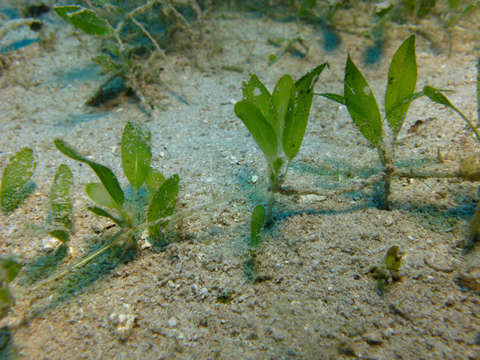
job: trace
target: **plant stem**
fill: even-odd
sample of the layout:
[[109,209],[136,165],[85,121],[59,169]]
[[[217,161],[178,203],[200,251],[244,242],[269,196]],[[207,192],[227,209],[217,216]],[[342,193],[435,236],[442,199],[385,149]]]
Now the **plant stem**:
[[466,121],[471,128],[475,135],[478,141],[480,141],[480,135],[470,119],[465,116],[459,109],[452,104],[451,106],[454,111],[465,121]]
[[391,202],[389,199],[391,192],[391,186],[392,174],[394,169],[391,165],[387,165],[384,169],[384,178],[383,176],[384,184],[384,194],[383,203],[381,206],[382,209],[387,210],[391,210]]
[[[381,209],[387,210],[391,210],[391,205],[389,199],[391,192],[391,186],[392,174],[394,169],[392,164],[394,156],[394,145],[391,146],[389,154],[385,149],[385,146],[382,140],[377,144],[377,149],[381,161],[383,166],[383,177],[384,185],[383,202],[380,206]],[[393,144],[395,141],[395,135],[392,143]]]
[[267,206],[265,225],[267,227],[271,226],[273,223],[273,205],[275,200],[274,197],[275,192],[279,191],[278,177],[272,171],[269,177],[270,181],[269,188],[269,198]]
[[477,103],[477,126],[480,126],[480,53],[477,60]]

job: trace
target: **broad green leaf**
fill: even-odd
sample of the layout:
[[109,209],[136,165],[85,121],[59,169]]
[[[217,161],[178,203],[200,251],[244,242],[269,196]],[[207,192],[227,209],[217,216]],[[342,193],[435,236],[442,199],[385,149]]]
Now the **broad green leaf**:
[[8,213],[16,209],[26,197],[27,184],[32,176],[37,163],[36,163],[34,154],[32,150],[28,148],[24,148],[11,157],[10,158],[6,167],[3,172],[1,187],[1,207],[4,212]]
[[87,158],[80,154],[64,141],[59,139],[55,139],[54,143],[58,150],[67,156],[73,159],[86,164],[90,166],[102,183],[107,190],[110,195],[115,201],[119,205],[117,206],[122,206],[124,202],[124,194],[116,177],[110,169]]
[[252,213],[251,222],[251,246],[257,247],[261,239],[261,232],[265,223],[266,211],[263,205],[259,205],[254,208]]
[[16,277],[22,266],[22,265],[13,259],[11,258],[2,258],[4,257],[0,258],[0,283],[3,283],[5,281],[8,283],[12,281]]
[[[154,195],[150,203],[147,214],[147,222],[153,222],[166,217],[173,215],[175,210],[179,187],[179,183],[180,179],[178,175],[173,175],[166,180]],[[154,238],[159,237],[163,228],[167,225],[168,221],[160,222],[149,227],[150,236]]]
[[90,9],[85,8],[77,6],[60,6],[54,8],[58,15],[60,16],[65,20],[70,22],[74,26],[88,34],[93,35],[107,35],[112,33],[113,29],[104,18],[100,17],[97,13]]
[[305,134],[314,93],[313,92],[314,87],[321,73],[328,64],[324,63],[314,69],[306,74],[295,83],[295,96],[293,112],[291,116],[287,116],[285,123],[285,127],[282,141],[285,154],[291,160],[296,156],[301,146]]
[[277,153],[277,139],[273,128],[265,119],[258,107],[252,103],[246,100],[241,101],[236,103],[234,109],[235,113],[242,121],[248,129],[259,147],[263,152],[269,163],[273,161]]
[[129,121],[125,127],[122,137],[121,150],[122,165],[124,173],[132,187],[137,191],[141,187],[150,171],[150,164],[152,156],[150,142],[150,134],[148,130],[143,129],[137,124],[130,122]]
[[359,129],[366,139],[376,146],[377,146],[382,136],[382,122],[380,112],[374,94],[360,71],[353,62],[349,54],[346,63],[344,85],[344,93],[345,103],[352,119],[354,123]]
[[98,205],[103,206],[114,209],[119,209],[118,205],[115,201],[110,195],[104,185],[100,183],[90,183],[86,185],[86,191],[89,197]]
[[334,101],[340,104],[345,105],[345,98],[341,95],[336,94],[332,93],[317,93],[319,94],[315,94],[326,98],[330,100]]
[[61,164],[55,175],[53,184],[52,185],[49,197],[52,219],[53,224],[61,224],[65,226],[65,228],[70,230],[72,227],[72,215],[73,209],[71,192],[73,187],[73,176],[71,171],[67,165]]
[[153,195],[160,187],[165,181],[165,179],[161,172],[152,168],[151,167],[145,179],[145,184],[149,192]]
[[414,94],[417,78],[417,69],[415,51],[415,36],[412,35],[402,43],[394,55],[389,69],[387,87],[385,95],[385,109],[387,121],[395,136],[398,134],[403,124],[410,105],[410,99]]
[[293,80],[290,75],[285,75],[279,79],[276,85],[272,95],[272,99],[276,114],[275,120],[272,125],[277,135],[277,139],[281,141],[283,134],[285,122],[285,119],[292,114],[294,102],[295,94],[295,85]]
[[70,237],[68,231],[60,229],[56,229],[49,232],[49,235],[57,239],[63,243],[64,244],[68,242]]
[[123,227],[124,223],[122,220],[111,214],[107,211],[101,208],[97,207],[88,207],[88,209],[96,215],[108,218],[112,220],[114,222],[121,227]]
[[272,100],[272,96],[268,90],[255,74],[252,74],[248,82],[243,84],[243,100],[246,100],[255,105],[261,112],[266,121],[275,129],[276,127],[274,123],[276,116],[275,111]]

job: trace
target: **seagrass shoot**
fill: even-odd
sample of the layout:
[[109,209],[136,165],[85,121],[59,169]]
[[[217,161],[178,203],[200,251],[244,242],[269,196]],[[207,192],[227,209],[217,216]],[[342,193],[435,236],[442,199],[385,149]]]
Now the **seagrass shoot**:
[[272,93],[264,85],[254,73],[248,81],[243,83],[243,99],[235,104],[234,111],[247,128],[266,159],[270,196],[267,209],[266,224],[270,225],[273,220],[272,209],[273,211],[274,194],[279,191],[280,187],[286,176],[291,162],[299,152],[306,130],[313,98],[313,89],[321,73],[328,64],[324,63],[303,76],[295,82],[291,76],[287,74],[281,77],[276,84]]
[[[345,68],[344,87],[344,95],[328,93],[316,94],[345,105],[354,124],[371,145],[376,148],[382,165],[383,195],[379,208],[390,210],[391,206],[390,198],[392,176],[404,176],[394,165],[395,159],[395,151],[398,144],[398,136],[406,118],[410,105],[414,100],[424,96],[430,97],[432,91],[439,92],[435,88],[427,86],[419,92],[415,92],[417,77],[417,68],[415,50],[415,34],[405,40],[396,51],[392,58],[388,72],[387,85],[384,97],[385,116],[382,118],[376,98],[367,81],[350,56],[348,55]],[[443,176],[438,174],[415,174],[415,171],[410,171],[408,177],[430,177]],[[386,136],[383,125],[385,119],[389,128],[391,137]]]
[[[162,173],[151,166],[152,158],[150,132],[138,124],[128,122],[123,131],[121,143],[121,165],[129,186],[125,190],[120,186],[120,182],[111,169],[84,156],[63,140],[55,138],[54,143],[58,150],[68,157],[89,166],[97,176],[98,182],[88,183],[85,188],[87,195],[95,204],[87,208],[95,215],[107,218],[117,226],[113,234],[104,238],[104,244],[99,249],[40,282],[30,290],[49,284],[88,263],[113,246],[120,245],[126,249],[137,246],[140,238],[144,239],[148,236],[151,241],[165,241],[167,226],[174,218],[180,178],[175,174],[165,179]],[[72,198],[73,176],[69,167],[62,163],[56,171],[49,195],[49,213],[46,223],[36,227],[36,235],[48,235],[58,239],[64,247],[73,233],[73,202]],[[9,214],[19,207],[32,191],[31,177],[36,166],[36,160],[33,150],[24,148],[12,156],[3,171],[0,197],[2,213]],[[0,260],[0,308],[4,314],[13,303],[13,298],[8,289],[8,284],[16,277],[21,265],[11,257],[2,258]]]
[[369,270],[369,272],[376,281],[376,290],[378,295],[383,296],[385,292],[388,285],[401,280],[400,271],[401,263],[403,254],[401,252],[398,246],[395,245],[390,247],[387,251],[382,263],[377,266],[372,266]]
[[124,128],[121,144],[121,161],[124,174],[127,179],[132,191],[132,196],[127,197],[113,171],[107,167],[91,160],[82,155],[61,139],[56,139],[54,143],[58,150],[71,159],[84,163],[94,171],[99,181],[87,184],[85,188],[87,194],[96,205],[88,207],[90,211],[99,216],[108,218],[120,228],[114,239],[121,238],[136,245],[142,230],[148,229],[149,236],[154,239],[161,238],[168,221],[160,221],[160,219],[173,215],[175,210],[180,178],[175,174],[166,179],[161,172],[151,167],[152,158],[150,132],[139,125],[129,121]]

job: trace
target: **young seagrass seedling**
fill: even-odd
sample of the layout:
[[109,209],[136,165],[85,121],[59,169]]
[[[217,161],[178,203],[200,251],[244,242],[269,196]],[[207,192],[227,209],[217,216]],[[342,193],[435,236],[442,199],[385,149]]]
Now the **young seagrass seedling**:
[[388,73],[387,88],[385,94],[385,117],[392,133],[392,140],[386,143],[382,126],[383,120],[374,94],[368,83],[349,55],[345,66],[344,95],[326,93],[318,94],[346,106],[353,121],[361,133],[377,150],[383,167],[384,193],[382,208],[389,209],[391,205],[389,199],[395,154],[395,148],[398,135],[403,125],[411,102],[424,94],[414,92],[417,78],[417,68],[415,52],[415,36],[413,35],[404,41],[395,53],[392,59]]
[[381,265],[371,267],[369,271],[372,276],[376,281],[376,291],[380,296],[384,295],[387,285],[394,282],[399,281],[401,278],[399,272],[401,266],[402,254],[398,246],[393,246],[388,249],[386,254]]
[[[147,228],[151,239],[157,239],[161,237],[168,222],[160,220],[174,214],[179,185],[179,176],[175,174],[167,179],[158,171],[152,168],[150,164],[152,157],[150,139],[150,133],[139,125],[128,121],[123,132],[121,146],[121,157],[123,171],[133,191],[133,196],[127,199],[116,176],[109,168],[93,161],[80,154],[64,141],[57,138],[54,142],[57,149],[65,155],[77,161],[87,164],[95,173],[100,181],[87,184],[86,189],[87,194],[96,205],[87,208],[96,215],[108,218],[118,225],[120,229],[114,237],[112,243],[120,239],[130,244],[136,244],[141,232]],[[144,184],[147,195],[147,202],[141,201],[141,189]]]
[[[132,189],[127,194],[134,192],[132,196],[127,196],[113,172],[107,167],[89,159],[80,154],[64,141],[57,138],[54,142],[57,149],[70,158],[86,164],[95,172],[100,182],[86,184],[87,195],[94,201],[95,205],[87,208],[96,215],[108,218],[118,225],[119,230],[109,237],[103,247],[60,272],[52,275],[29,289],[34,290],[66,275],[86,264],[110,248],[116,245],[136,245],[139,237],[147,230],[151,240],[163,239],[166,226],[174,213],[180,180],[177,174],[167,179],[150,165],[152,157],[149,132],[136,124],[128,122],[124,129],[121,144],[121,155],[123,171]],[[72,200],[73,176],[67,165],[61,164],[55,174],[49,197],[50,212],[46,224],[37,228],[37,232],[45,233],[61,241],[63,245],[67,243],[73,230],[73,204]],[[34,153],[31,149],[25,148],[12,156],[3,172],[0,199],[2,211],[7,215],[19,207],[32,190],[33,185],[30,181],[36,165]],[[4,316],[13,302],[13,298],[7,285],[16,277],[21,265],[12,259],[0,257],[0,317]]]
[[324,63],[308,73],[295,82],[290,75],[284,75],[278,81],[271,94],[255,74],[252,74],[249,81],[243,83],[243,99],[235,104],[234,112],[242,121],[248,129],[267,160],[270,197],[267,212],[267,226],[273,222],[272,212],[274,195],[279,189],[287,173],[291,162],[298,153],[304,137],[307,125],[313,97],[313,89],[321,73],[328,64]]

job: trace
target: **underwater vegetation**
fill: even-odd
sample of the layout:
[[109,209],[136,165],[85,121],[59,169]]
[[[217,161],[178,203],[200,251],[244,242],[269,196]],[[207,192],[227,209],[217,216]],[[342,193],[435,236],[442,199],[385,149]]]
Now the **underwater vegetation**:
[[[388,211],[393,207],[390,198],[392,177],[421,178],[457,178],[467,181],[480,181],[479,154],[459,161],[457,170],[439,166],[406,169],[399,168],[396,163],[395,153],[398,135],[405,121],[410,105],[414,100],[425,97],[433,102],[454,110],[469,126],[480,142],[480,136],[472,121],[450,102],[441,90],[427,85],[420,91],[416,92],[417,70],[415,50],[415,34],[405,40],[393,55],[388,72],[386,89],[384,97],[385,114],[382,118],[376,98],[366,79],[348,54],[345,69],[343,95],[331,93],[313,93],[313,89],[320,74],[327,64],[323,64],[308,73],[295,83],[296,89],[302,89],[302,83],[309,85],[302,91],[292,91],[293,81],[288,75],[284,75],[276,84],[272,95],[254,74],[243,87],[243,99],[235,104],[235,112],[248,129],[267,160],[269,182],[270,200],[266,211],[261,204],[255,208],[252,214],[251,225],[250,256],[245,265],[250,278],[254,274],[256,251],[259,244],[258,237],[264,225],[270,226],[273,221],[273,195],[278,192],[285,195],[310,194],[330,195],[358,190],[366,186],[383,183],[383,192],[379,207]],[[377,150],[383,169],[379,174],[374,174],[355,187],[329,191],[308,190],[281,187],[292,160],[298,154],[305,132],[313,95],[318,95],[346,106],[352,120],[362,136]],[[394,248],[385,260],[390,276],[384,271],[376,274],[378,292],[383,293],[384,286],[389,282],[400,263],[398,252],[398,248]],[[470,226],[470,240],[479,238],[480,210],[477,209]],[[293,120],[298,112],[301,116],[297,122]],[[384,122],[388,125],[390,131],[384,131]],[[299,128],[293,131],[290,127],[298,124]],[[399,258],[396,262],[390,258]],[[280,171],[285,164],[285,171]]]
[[376,289],[377,293],[381,296],[385,293],[387,285],[400,280],[400,276],[399,271],[401,266],[402,254],[398,246],[393,246],[388,249],[386,254],[383,260],[383,263],[377,266],[372,266],[369,270],[370,274],[376,281]]
[[[472,121],[445,96],[446,91],[427,86],[416,92],[417,68],[415,49],[416,36],[412,35],[403,42],[392,57],[387,76],[387,87],[384,95],[385,113],[380,112],[378,100],[361,70],[350,55],[346,59],[342,94],[313,92],[321,74],[328,65],[324,63],[316,67],[296,81],[288,74],[283,75],[270,92],[257,75],[253,74],[244,82],[242,99],[235,104],[234,112],[246,127],[264,156],[267,164],[267,181],[269,185],[269,199],[266,206],[257,205],[251,214],[248,258],[244,268],[247,278],[253,282],[257,281],[256,264],[257,252],[262,242],[263,228],[273,225],[275,193],[289,194],[306,193],[300,189],[285,188],[283,184],[293,160],[299,153],[306,132],[314,96],[318,95],[346,107],[354,125],[362,136],[377,150],[382,169],[356,188],[317,192],[332,194],[349,191],[381,183],[384,191],[378,207],[388,210],[395,206],[390,200],[392,180],[396,177],[418,178],[439,177],[452,177],[468,181],[480,181],[480,168],[477,155],[460,161],[457,171],[399,168],[396,156],[397,137],[403,126],[411,103],[422,97],[453,110],[468,124],[480,141],[480,137]],[[97,175],[97,181],[86,185],[85,190],[93,205],[88,208],[95,215],[110,220],[115,232],[107,238],[98,250],[48,277],[36,286],[46,286],[52,281],[87,264],[112,247],[137,248],[140,239],[161,240],[165,238],[168,224],[174,221],[180,179],[178,175],[167,177],[151,166],[152,161],[150,132],[134,122],[128,122],[124,128],[121,143],[121,166],[129,188],[122,188],[120,180],[111,169],[85,156],[61,139],[54,140],[55,147],[65,156],[89,167]],[[138,57],[148,61],[160,58],[166,61],[165,52],[169,50],[170,39],[180,32],[195,36],[192,24],[201,18],[206,5],[201,2],[187,1],[185,8],[174,2],[155,1],[127,2],[128,7],[98,2],[55,7],[56,13],[79,30],[102,39],[102,47],[94,60],[112,75],[106,82],[122,79],[128,83],[137,69],[135,64]],[[72,191],[74,180],[72,172],[66,164],[61,164],[55,172],[49,196],[49,216],[41,227],[44,233],[59,240],[65,248],[73,234],[73,204]],[[1,186],[0,202],[3,213],[12,214],[33,191],[34,185],[31,181],[37,162],[34,151],[25,147],[11,157],[3,171]],[[281,1],[294,9],[294,17],[303,21],[317,22],[322,30],[325,49],[332,50],[340,46],[341,38],[335,24],[335,13],[353,4],[348,1],[337,2],[334,6],[329,1]],[[1,257],[0,262],[0,318],[6,315],[15,301],[8,286],[21,271],[22,260]],[[399,247],[392,247],[388,251],[383,263],[371,271],[377,283],[377,293],[383,294],[387,285],[397,280],[401,262]],[[407,0],[395,3],[383,13],[384,19],[398,13],[395,7],[400,5],[412,18],[421,19],[434,12],[436,1],[421,1],[409,8]],[[474,2],[461,9],[460,2],[449,1],[448,25],[476,11],[478,4]],[[385,40],[383,27],[378,36],[370,34],[376,41],[366,62],[372,63],[378,60]],[[480,207],[471,221],[470,238],[474,240],[480,236]],[[151,15],[154,8],[161,21]]]
[[[121,144],[121,160],[123,172],[131,188],[132,196],[127,196],[114,173],[107,167],[83,156],[64,141],[59,139],[54,140],[55,145],[60,152],[72,159],[87,165],[94,171],[99,181],[87,184],[85,188],[86,193],[95,205],[87,208],[95,215],[107,218],[116,224],[116,232],[108,238],[100,249],[59,273],[55,274],[38,285],[43,286],[88,263],[110,248],[119,245],[125,248],[136,246],[147,230],[150,241],[157,241],[165,238],[165,230],[175,211],[180,179],[178,175],[173,175],[166,179],[158,170],[151,168],[151,155],[150,133],[139,125],[129,121],[124,128]],[[72,230],[73,203],[72,198],[73,177],[68,165],[61,164],[56,172],[49,196],[50,208],[49,218],[42,228],[43,232],[59,240],[63,247],[69,241]],[[32,149],[25,148],[10,158],[9,162],[3,172],[0,197],[3,213],[10,213],[20,206],[25,197],[24,193],[36,164]],[[13,298],[8,290],[8,285],[18,273],[20,266],[15,260],[1,258],[1,265],[0,277],[1,292],[0,303],[3,315],[13,302]]]
[[235,104],[235,113],[242,121],[248,129],[267,160],[271,199],[268,206],[267,215],[267,224],[271,224],[273,217],[272,212],[274,195],[279,189],[287,173],[291,162],[299,151],[305,134],[313,98],[313,89],[318,80],[321,73],[328,64],[324,63],[311,71],[295,82],[288,74],[279,79],[272,94],[268,90],[256,75],[252,75],[249,81],[243,84],[243,99]]

